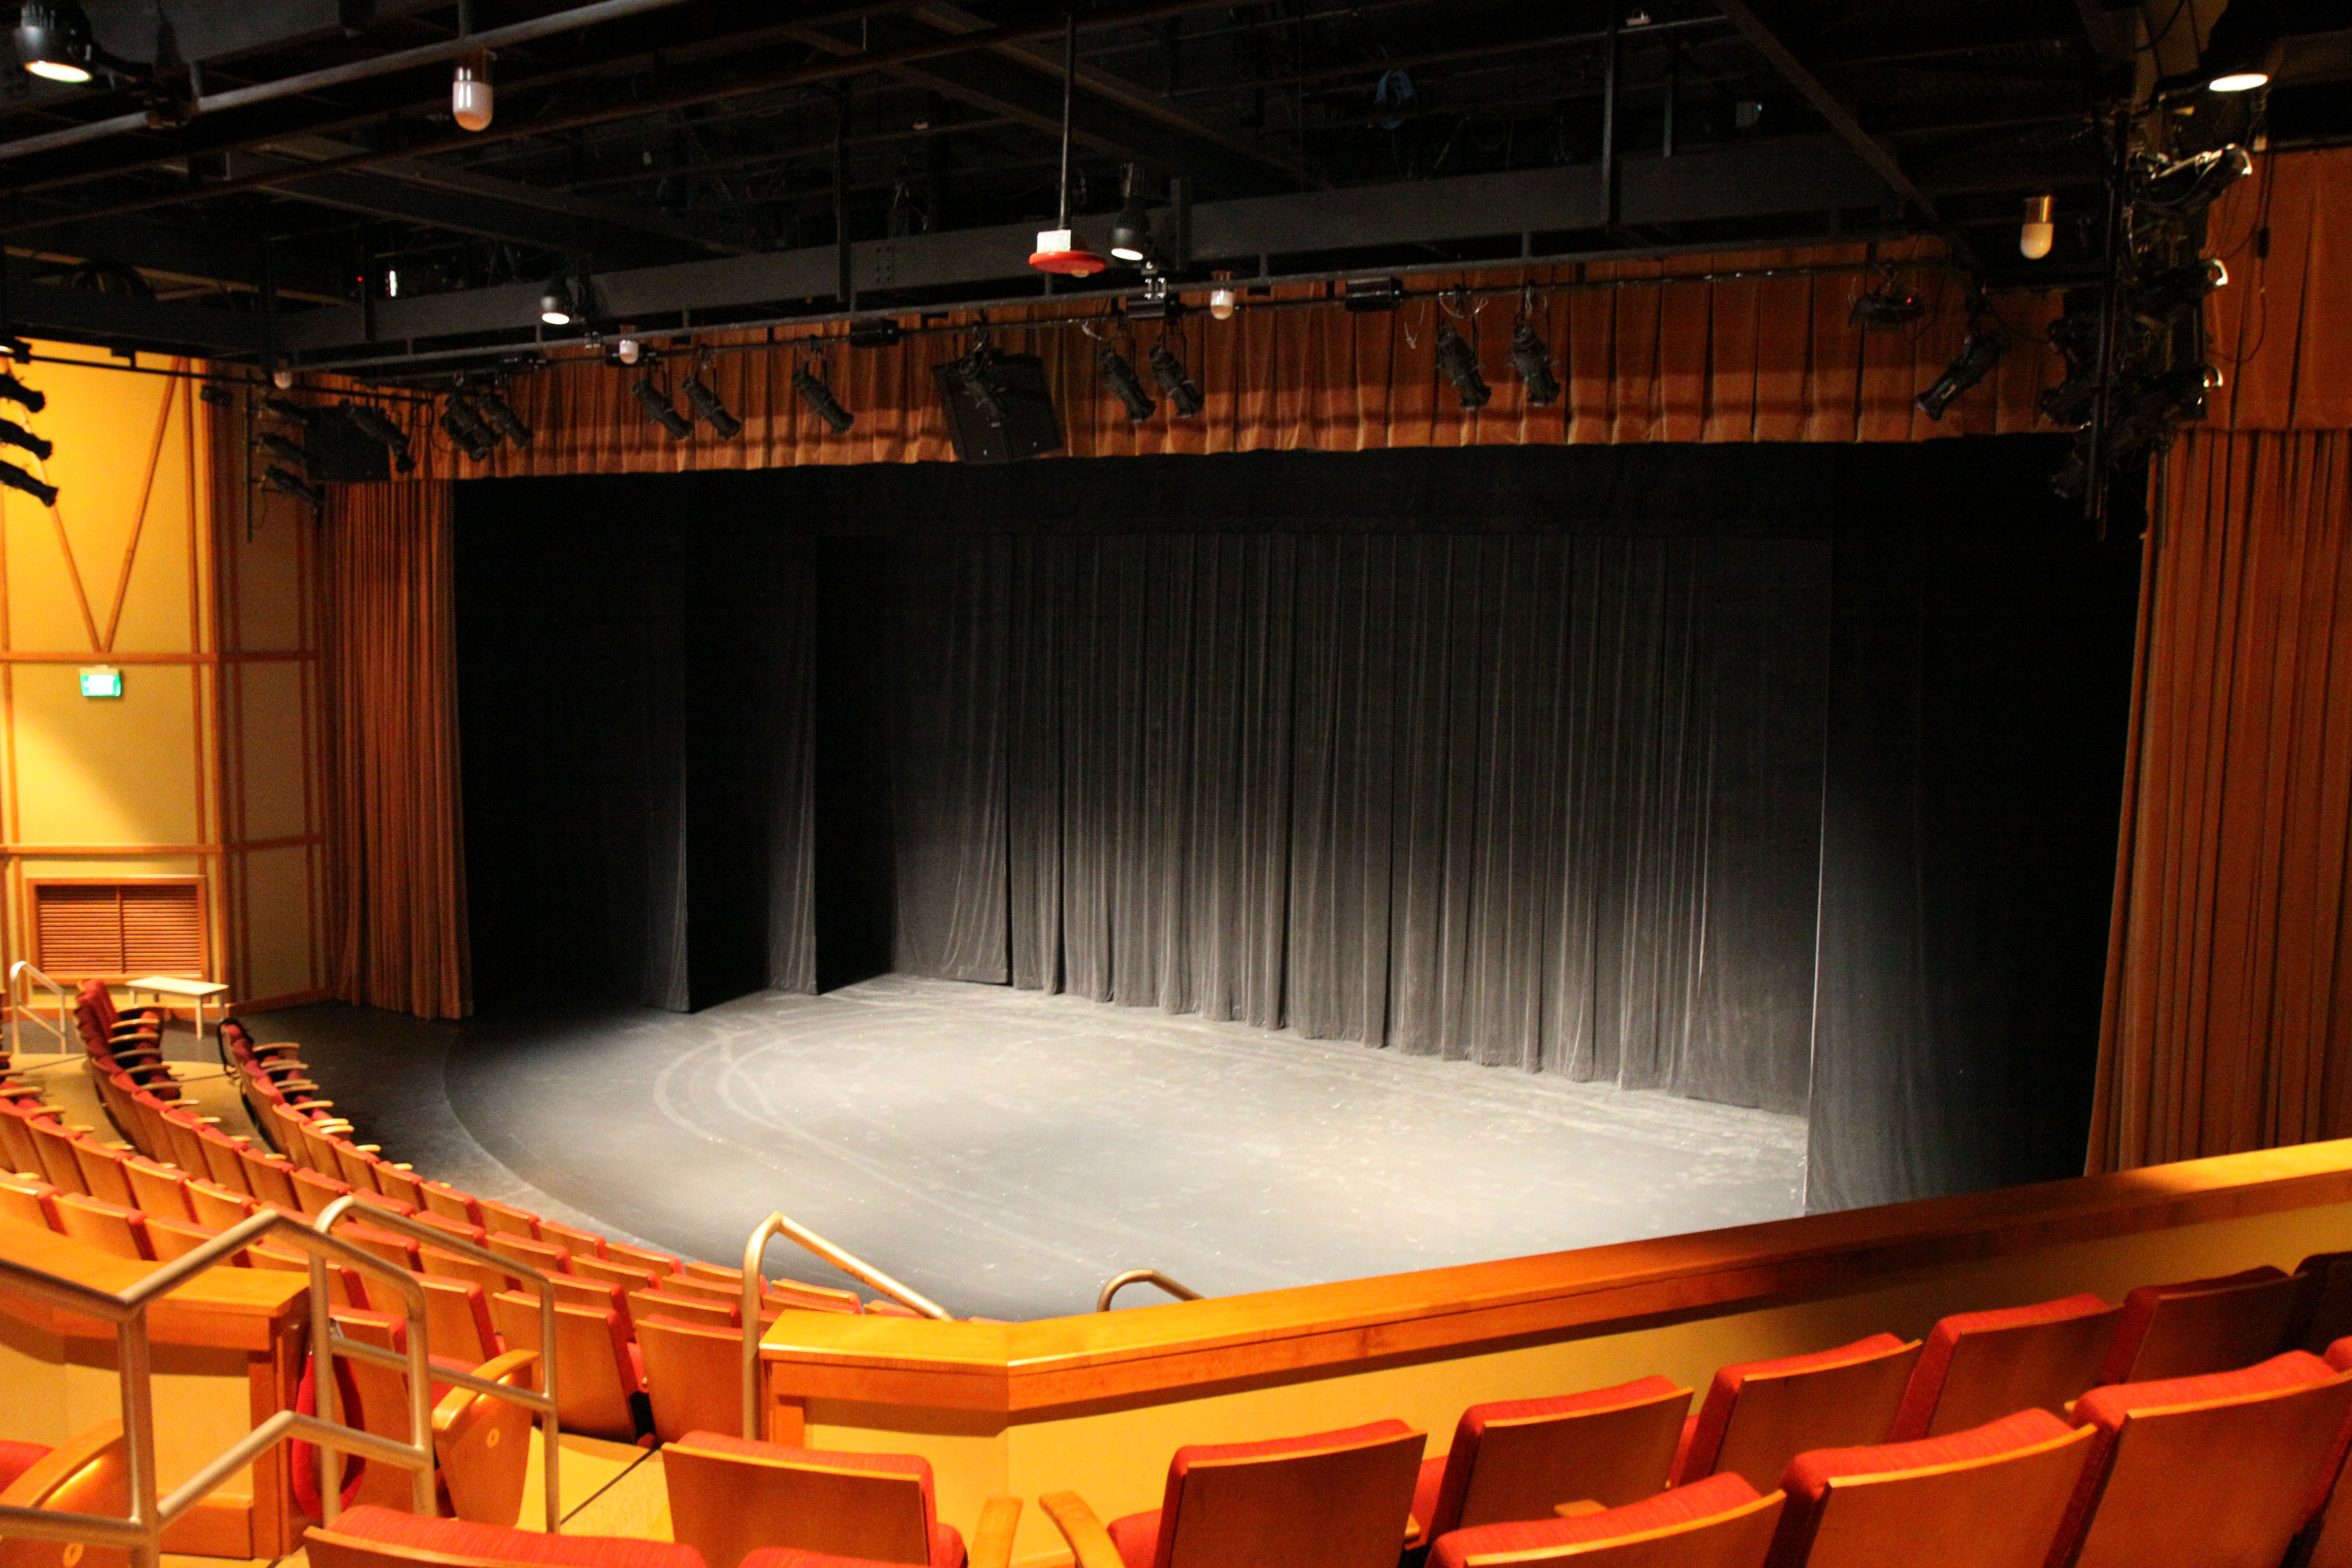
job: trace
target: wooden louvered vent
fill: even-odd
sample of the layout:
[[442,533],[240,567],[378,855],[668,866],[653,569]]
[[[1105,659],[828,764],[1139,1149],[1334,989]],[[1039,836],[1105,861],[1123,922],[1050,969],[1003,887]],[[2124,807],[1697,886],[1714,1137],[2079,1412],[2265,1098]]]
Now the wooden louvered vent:
[[56,977],[131,977],[160,973],[199,978],[207,973],[200,882],[190,879],[116,883],[54,882],[33,884],[37,965]]

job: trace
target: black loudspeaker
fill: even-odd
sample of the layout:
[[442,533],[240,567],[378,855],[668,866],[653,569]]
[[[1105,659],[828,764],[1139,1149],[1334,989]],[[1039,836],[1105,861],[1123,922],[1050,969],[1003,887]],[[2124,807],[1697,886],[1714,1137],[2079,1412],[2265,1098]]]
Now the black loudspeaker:
[[1062,448],[1066,438],[1040,358],[1036,355],[999,353],[985,344],[962,358],[935,366],[934,373],[947,412],[950,436],[958,460],[971,464],[1002,464]]
[[359,430],[343,408],[317,407],[305,422],[304,439],[313,478],[319,482],[343,483],[385,482],[391,478],[391,458],[388,449]]

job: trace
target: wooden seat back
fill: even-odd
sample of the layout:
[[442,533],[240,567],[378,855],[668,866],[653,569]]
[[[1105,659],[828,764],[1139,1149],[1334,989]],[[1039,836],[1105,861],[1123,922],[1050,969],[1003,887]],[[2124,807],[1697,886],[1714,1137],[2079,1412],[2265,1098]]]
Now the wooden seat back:
[[498,1256],[514,1260],[548,1274],[569,1272],[572,1257],[567,1248],[491,1228],[488,1232],[483,1244],[487,1249]]
[[204,1174],[219,1185],[229,1190],[250,1192],[249,1180],[242,1155],[244,1145],[215,1131],[205,1131],[198,1133],[197,1139],[205,1162]]
[[632,1292],[626,1299],[632,1322],[657,1314],[677,1321],[709,1328],[731,1330],[740,1328],[740,1307],[698,1298],[649,1289]]
[[313,1525],[305,1533],[304,1543],[311,1568],[510,1568],[524,1563],[544,1568],[700,1568],[690,1550],[662,1542],[634,1538],[567,1534],[552,1536],[454,1519],[429,1520],[379,1508],[361,1507],[347,1510],[333,1526]]
[[146,1234],[157,1261],[168,1261],[191,1253],[215,1237],[217,1233],[187,1221],[150,1215],[145,1218]]
[[1664,1489],[1692,1393],[1660,1377],[1601,1392],[1615,1398],[1509,1402],[1473,1407],[1463,1415],[1430,1518],[1419,1521],[1433,1535],[1494,1522],[1547,1518],[1559,1503],[1587,1500],[1615,1508],[1652,1496]]
[[123,1259],[152,1260],[154,1254],[147,1235],[144,1215],[125,1207],[76,1194],[59,1193],[54,1199],[58,1231]]
[[2241,1369],[2278,1354],[2304,1311],[2310,1282],[2267,1267],[2221,1279],[2135,1289],[2126,1296],[2121,1328],[2098,1381],[2106,1384],[2165,1381]]
[[2279,1371],[2309,1363],[2311,1379],[2247,1393],[2133,1407],[2117,1420],[2114,1409],[2150,1397],[2171,1399],[2207,1379],[2170,1380],[2135,1395],[2132,1384],[2093,1390],[2077,1408],[2103,1430],[2051,1561],[2061,1568],[2212,1568],[2279,1563],[2307,1518],[2352,1407],[2352,1373],[2338,1373],[2300,1352],[2228,1376],[2242,1382],[2277,1382]]
[[753,1549],[783,1547],[883,1563],[928,1565],[932,1560],[929,1466],[905,1456],[849,1454],[730,1439],[705,1430],[688,1433],[662,1451],[674,1539],[698,1550],[709,1568],[734,1568]]
[[244,1194],[232,1192],[208,1181],[191,1177],[183,1185],[194,1223],[215,1229],[226,1229],[239,1222],[254,1211],[254,1201]]
[[1429,1558],[1430,1568],[1762,1568],[1773,1541],[1785,1500],[1778,1490],[1759,1497],[1733,1476],[1721,1474],[1696,1484],[1727,1495],[1685,1517],[1661,1519],[1675,1493],[1618,1510],[1575,1518],[1482,1527],[1441,1537]]
[[25,1122],[38,1165],[38,1173],[61,1193],[86,1194],[85,1184],[72,1148],[77,1135],[56,1121],[39,1120]]
[[[0,1505],[125,1518],[130,1509],[126,1451],[119,1419],[90,1427],[41,1458],[0,1493]],[[118,1549],[16,1537],[0,1540],[0,1568],[129,1568],[129,1552]]]
[[607,1281],[619,1286],[625,1293],[644,1289],[656,1282],[657,1277],[649,1269],[632,1260],[618,1260],[575,1253],[571,1258],[571,1270],[580,1277]]
[[[441,1398],[434,1413],[435,1453],[449,1509],[456,1518],[479,1523],[513,1526],[520,1519],[529,1467],[533,1411],[523,1405],[470,1390],[453,1388]],[[502,1386],[529,1388],[536,1382],[537,1353],[521,1350],[500,1355],[477,1368],[477,1376]]]
[[1391,1568],[1403,1542],[1425,1435],[1397,1420],[1282,1443],[1201,1446],[1181,1448],[1171,1463],[1161,1511],[1157,1568],[1208,1568],[1240,1561],[1276,1561],[1298,1568]]
[[1902,1441],[1975,1428],[2025,1408],[2040,1408],[2063,1417],[2070,1403],[2095,1384],[2111,1348],[2123,1310],[2086,1295],[2005,1311],[1962,1314],[1940,1321],[1932,1331],[1908,1386],[1891,1438]]
[[[1922,1347],[1916,1340],[1829,1365],[1794,1371],[1751,1373],[1742,1381],[1708,1473],[1739,1473],[1760,1493],[1774,1489],[1790,1460],[1807,1449],[1865,1446],[1885,1441]],[[1688,1473],[1677,1477],[1682,1482],[1699,1479]]]
[[[2089,1426],[2070,1427],[2038,1409],[2030,1419],[1996,1425],[2034,1426],[2040,1436],[2014,1447],[1925,1465],[1911,1465],[1899,1455],[1921,1443],[1891,1444],[1887,1468],[1848,1468],[1818,1480],[1806,1473],[1814,1456],[1800,1456],[1786,1478],[1790,1496],[1769,1562],[1771,1568],[1871,1568],[1899,1562],[1910,1568],[2042,1568],[2077,1486],[2096,1433]],[[1869,1448],[1834,1455],[1850,1466],[1864,1463]]]
[[124,1176],[133,1196],[130,1205],[139,1208],[152,1218],[187,1220],[194,1217],[185,1189],[185,1180],[180,1171],[135,1156],[123,1162]]
[[73,1140],[69,1147],[81,1175],[84,1191],[91,1197],[126,1208],[139,1208],[123,1166],[123,1156],[85,1138]]
[[737,1432],[741,1421],[740,1384],[741,1342],[740,1332],[688,1321],[662,1313],[649,1313],[635,1320],[635,1339],[643,1359],[645,1381],[656,1437],[672,1444],[691,1431]]
[[45,1181],[33,1176],[0,1175],[0,1218],[34,1228],[56,1230],[55,1189]]
[[556,1344],[543,1345],[538,1297],[505,1290],[490,1298],[493,1321],[507,1347],[553,1355],[560,1422],[564,1429],[622,1442],[632,1442],[638,1433],[632,1396],[641,1393],[634,1366],[627,1356],[619,1313],[558,1303],[556,1310]]

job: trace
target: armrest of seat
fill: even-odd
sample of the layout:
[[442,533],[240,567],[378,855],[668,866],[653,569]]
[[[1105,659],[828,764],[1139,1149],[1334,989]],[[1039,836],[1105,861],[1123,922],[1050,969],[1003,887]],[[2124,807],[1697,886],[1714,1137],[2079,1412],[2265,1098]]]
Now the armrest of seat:
[[1080,1496],[1072,1490],[1041,1494],[1036,1501],[1062,1534],[1076,1557],[1076,1568],[1124,1568],[1123,1561],[1102,1522]]
[[1608,1505],[1595,1500],[1585,1499],[1556,1504],[1553,1510],[1556,1516],[1562,1518],[1573,1518],[1605,1511]]
[[1010,1568],[1022,1503],[1017,1497],[999,1496],[987,1499],[968,1552],[968,1568]]

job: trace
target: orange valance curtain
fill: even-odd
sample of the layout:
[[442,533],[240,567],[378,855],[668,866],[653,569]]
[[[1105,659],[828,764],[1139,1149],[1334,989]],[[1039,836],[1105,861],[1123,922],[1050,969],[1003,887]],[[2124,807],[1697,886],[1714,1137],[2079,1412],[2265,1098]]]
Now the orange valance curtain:
[[2212,355],[2229,378],[2210,425],[2187,434],[2162,467],[2146,566],[2138,667],[2089,1170],[2095,1172],[2352,1134],[2352,927],[2346,922],[2352,821],[2352,151],[2270,156],[2213,210],[2209,249],[2225,259],[2232,280],[2211,302]]
[[[1469,274],[1461,280],[1560,286],[1534,308],[1565,395],[1549,407],[1530,407],[1507,357],[1517,297],[1485,296],[1474,323],[1493,402],[1468,413],[1435,367],[1435,335],[1441,320],[1469,336],[1474,327],[1422,298],[1395,312],[1350,314],[1334,305],[1248,303],[1229,321],[1186,316],[1177,345],[1206,396],[1200,416],[1130,422],[1100,381],[1096,341],[1074,325],[1035,323],[1043,310],[992,312],[985,327],[1000,349],[1042,355],[1066,428],[1068,456],[1585,442],[1900,440],[2033,428],[2036,395],[2055,374],[2040,335],[2056,307],[2053,298],[2006,295],[1998,302],[2013,347],[1986,383],[1956,402],[1939,425],[1912,405],[1957,353],[1969,327],[1963,291],[1929,242],[1871,248],[1857,245]],[[891,349],[860,351],[834,337],[824,345],[824,375],[857,423],[835,437],[798,401],[791,376],[814,356],[806,345],[765,347],[763,334],[704,337],[718,352],[702,374],[746,427],[730,442],[704,428],[675,444],[647,419],[629,391],[635,375],[587,358],[509,383],[506,395],[539,437],[527,451],[503,446],[488,464],[456,463],[460,475],[568,475],[950,459],[952,453],[930,370],[966,351],[977,317],[960,312],[955,331],[910,336]],[[1848,321],[1853,298],[1882,281],[1868,262],[1886,262],[1930,307],[1911,332],[1863,331]],[[1140,370],[1161,328],[1141,323],[1127,350]],[[690,367],[674,358],[654,374],[674,391]],[[1275,302],[1320,299],[1318,288],[1283,288]],[[1674,277],[1767,271],[1783,274],[1672,282]],[[1415,289],[1450,287],[1454,279],[1422,278]]]
[[327,694],[324,747],[328,786],[327,968],[335,994],[352,1002],[435,1018],[463,1017],[470,1007],[459,789],[452,593],[451,488],[446,479],[424,479],[382,484],[333,486],[319,531],[323,663]]

